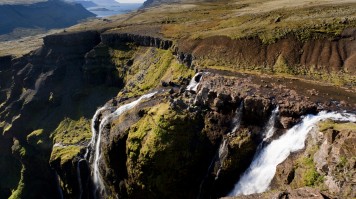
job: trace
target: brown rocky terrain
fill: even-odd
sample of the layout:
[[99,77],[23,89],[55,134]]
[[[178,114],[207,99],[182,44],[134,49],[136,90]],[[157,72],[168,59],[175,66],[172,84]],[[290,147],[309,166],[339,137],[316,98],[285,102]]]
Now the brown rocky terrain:
[[[89,21],[56,34],[44,36],[42,46],[23,56],[20,52],[16,56],[0,54],[0,160],[7,163],[0,166],[0,186],[0,198],[62,198],[95,198],[204,198],[217,198],[226,196],[249,165],[264,137],[263,133],[273,110],[279,106],[279,112],[275,123],[276,133],[271,139],[276,139],[288,129],[300,121],[305,114],[317,114],[321,110],[356,113],[355,75],[355,11],[353,2],[343,1],[335,5],[326,0],[314,4],[307,0],[289,5],[283,10],[284,1],[262,1],[267,13],[259,12],[252,17],[262,0],[250,1],[194,2],[157,6],[126,15]],[[262,194],[242,196],[238,198],[321,198],[325,197],[354,198],[354,123],[339,123],[332,121],[324,121],[308,136],[306,149],[290,156],[286,161],[279,165],[270,190]],[[100,155],[96,165],[103,180],[103,190],[98,190],[93,177],[93,162],[95,149],[89,145],[93,132],[101,132]],[[144,100],[101,127],[100,123],[117,109],[152,91],[158,91],[153,97]],[[193,78],[199,83],[196,90],[186,88],[195,72],[203,72]],[[91,122],[97,108],[102,106],[109,107],[99,112],[95,120]],[[304,16],[290,15],[290,9],[298,9]],[[325,8],[314,17],[310,16],[319,6]],[[325,22],[309,22],[309,18],[324,18]],[[272,37],[268,37],[269,27],[275,31]],[[295,24],[283,25],[294,18]],[[349,14],[345,22],[342,12]],[[246,20],[250,22],[247,29],[244,25]],[[287,31],[280,36],[277,31]],[[255,32],[250,34],[248,28]]]

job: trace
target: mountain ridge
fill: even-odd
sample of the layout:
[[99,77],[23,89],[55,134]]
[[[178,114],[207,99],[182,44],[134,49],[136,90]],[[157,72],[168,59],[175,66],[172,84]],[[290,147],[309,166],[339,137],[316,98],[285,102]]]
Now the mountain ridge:
[[4,20],[1,20],[0,24],[1,28],[0,30],[0,34],[6,34],[12,32],[16,28],[43,28],[47,29],[68,27],[78,23],[80,21],[96,15],[86,10],[82,5],[78,4],[72,4],[55,0],[57,1],[52,1],[40,2],[27,5],[15,4],[17,5],[0,5],[0,17]]

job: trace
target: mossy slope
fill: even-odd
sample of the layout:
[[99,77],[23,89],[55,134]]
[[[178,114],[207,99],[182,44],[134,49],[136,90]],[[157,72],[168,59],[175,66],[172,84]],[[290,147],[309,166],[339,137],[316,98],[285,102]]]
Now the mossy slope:
[[204,151],[205,137],[200,133],[203,126],[203,119],[198,115],[184,111],[175,111],[170,108],[168,104],[164,103],[151,108],[149,112],[136,124],[130,128],[127,141],[127,146],[126,151],[128,158],[126,163],[128,172],[129,179],[127,183],[128,196],[133,198],[138,197],[153,198],[157,197],[172,198],[190,198],[196,194],[200,178],[204,171],[204,166],[202,169],[199,162],[204,161]]

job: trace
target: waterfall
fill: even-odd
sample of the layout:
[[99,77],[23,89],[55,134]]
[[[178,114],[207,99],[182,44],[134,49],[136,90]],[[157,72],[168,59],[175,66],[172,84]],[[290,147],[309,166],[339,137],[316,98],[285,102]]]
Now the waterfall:
[[218,169],[216,173],[215,180],[217,180],[219,176],[221,169],[223,163],[228,154],[228,138],[224,138],[221,144],[220,145],[218,153],[218,161],[217,159],[216,164],[218,164]]
[[[218,165],[218,170],[216,173],[215,180],[217,180],[220,172],[222,164],[226,157],[228,153],[228,139],[226,136],[221,143],[217,152],[214,156],[208,168],[207,173],[201,183],[200,182],[199,190],[197,198],[199,199],[202,198],[202,191],[204,187],[204,184],[211,174],[211,172],[214,168],[214,166]],[[232,131],[228,134],[236,133],[234,132],[240,128],[243,108],[243,101],[242,101],[236,111],[231,123]]]
[[196,92],[197,90],[197,88],[201,79],[204,74],[203,72],[200,72],[196,73],[194,77],[191,80],[189,84],[186,88],[187,91],[192,91]]
[[275,121],[279,111],[279,107],[277,105],[277,108],[273,110],[268,122],[264,130],[263,139],[263,141],[268,141],[274,134],[276,130],[275,125]]
[[[217,180],[219,176],[219,174],[221,170],[222,165],[228,154],[228,137],[224,137],[222,142],[219,147],[217,165],[218,163],[218,169],[216,175],[215,180]],[[243,100],[240,104],[240,106],[236,109],[235,114],[233,118],[231,123],[232,129],[228,135],[234,134],[240,127],[241,123],[242,114],[243,108]]]
[[60,185],[60,178],[57,172],[55,170],[54,173],[55,171],[55,176],[57,187],[58,193],[60,197],[60,199],[63,199],[64,197],[62,189]]
[[138,99],[128,104],[121,106],[112,113],[107,115],[103,117],[101,122],[99,126],[99,131],[97,137],[96,135],[97,133],[94,127],[93,123],[95,122],[94,120],[97,115],[95,113],[94,118],[92,123],[92,127],[94,140],[94,141],[90,144],[95,145],[94,152],[95,152],[94,156],[94,160],[92,164],[93,172],[93,181],[96,188],[95,192],[98,191],[101,193],[105,192],[105,188],[99,168],[99,161],[101,157],[101,152],[100,148],[102,132],[106,125],[107,125],[114,119],[129,110],[136,106],[141,100],[147,99],[151,97],[157,93],[153,92],[142,96]]
[[239,129],[241,124],[241,120],[243,108],[243,100],[240,104],[240,105],[236,111],[235,115],[232,121],[233,130],[229,133],[235,133],[237,129],[238,130]]
[[305,140],[308,134],[318,122],[327,119],[331,119],[337,121],[347,121],[356,122],[356,115],[344,113],[336,113],[334,112],[328,113],[324,111],[316,115],[308,115],[303,118],[302,122],[289,129],[286,133],[276,140],[272,141],[269,145],[262,149],[254,158],[250,166],[242,176],[229,195],[230,196],[247,195],[255,193],[261,193],[267,190],[275,174],[277,165],[281,163],[293,152],[303,149],[305,146]]
[[93,150],[96,143],[96,136],[97,132],[95,128],[95,122],[98,121],[98,118],[101,113],[110,108],[106,105],[104,105],[104,106],[98,109],[97,110],[94,115],[91,121],[91,128],[92,136],[90,141],[86,150],[86,152],[84,156],[84,159],[88,160],[89,156],[91,152],[91,150]]

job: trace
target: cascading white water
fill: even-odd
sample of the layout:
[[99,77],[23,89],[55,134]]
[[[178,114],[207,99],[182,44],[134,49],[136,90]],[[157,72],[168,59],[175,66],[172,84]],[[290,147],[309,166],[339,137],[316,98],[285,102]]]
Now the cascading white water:
[[84,156],[84,159],[88,160],[90,153],[91,150],[93,150],[97,140],[96,137],[97,132],[95,128],[95,123],[98,119],[99,115],[100,114],[104,111],[110,108],[108,107],[110,106],[105,105],[104,106],[98,109],[97,110],[94,115],[91,121],[91,128],[92,136],[90,141],[86,150],[86,152]]
[[218,162],[217,160],[218,165],[218,169],[216,173],[215,179],[216,181],[219,177],[219,176],[221,169],[223,163],[227,155],[228,151],[228,141],[227,143],[228,139],[226,138],[224,138],[222,143],[220,144],[218,154]]
[[[95,142],[94,140],[95,146],[95,152],[94,159],[92,167],[93,167],[93,181],[95,185],[97,190],[101,192],[105,192],[105,189],[101,174],[100,175],[99,165],[99,161],[101,157],[101,152],[100,147],[101,141],[101,137],[104,127],[108,124],[115,118],[136,106],[140,101],[146,99],[151,98],[154,94],[155,96],[156,92],[154,92],[142,96],[138,99],[128,104],[119,107],[117,110],[110,114],[105,116],[102,120],[99,126],[99,131],[97,137]],[[91,129],[95,132],[95,128]]]
[[242,113],[243,109],[243,100],[240,104],[239,108],[236,111],[235,116],[232,121],[232,124],[233,128],[231,132],[229,133],[233,133],[240,128],[241,122]]
[[[229,138],[225,137],[219,147],[218,156],[218,162],[219,166],[218,170],[216,174],[215,180],[217,180],[219,176],[221,169],[222,164],[224,161],[228,153],[228,139]],[[243,108],[243,102],[241,102],[240,105],[236,111],[231,123],[232,127],[233,127],[229,134],[235,133],[240,127]]]
[[275,126],[275,122],[277,115],[279,111],[279,107],[277,105],[277,108],[273,110],[268,122],[264,131],[263,140],[264,141],[266,141],[271,138],[274,134],[276,130]]
[[229,196],[247,195],[255,193],[261,193],[267,190],[275,174],[277,165],[281,163],[293,152],[303,149],[305,146],[305,140],[308,134],[318,122],[327,119],[331,119],[337,121],[345,121],[356,122],[356,115],[344,113],[337,113],[333,112],[329,113],[323,111],[316,115],[308,115],[303,118],[302,122],[296,125],[279,138],[273,141],[266,147],[262,149],[258,155],[256,155],[250,166],[237,183]]
[[[228,139],[225,137],[221,143],[219,147],[219,149],[217,153],[212,160],[208,168],[206,176],[204,178],[199,186],[198,199],[202,198],[202,192],[204,184],[206,180],[211,174],[211,172],[214,166],[218,165],[218,170],[216,173],[215,180],[217,180],[218,179],[222,164],[227,155],[228,151]],[[240,127],[241,122],[243,107],[243,102],[241,102],[240,105],[236,111],[231,123],[232,131],[228,134],[235,133]]]
[[[195,81],[197,80],[195,79],[199,76],[203,76],[204,74],[203,72],[200,72],[196,73],[194,77],[191,80],[189,84],[186,88],[187,91],[195,91],[196,93],[197,89],[198,85],[199,85],[200,81]],[[201,80],[202,77],[200,77],[200,80]]]

